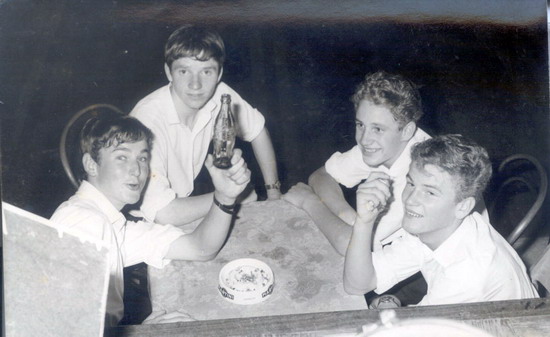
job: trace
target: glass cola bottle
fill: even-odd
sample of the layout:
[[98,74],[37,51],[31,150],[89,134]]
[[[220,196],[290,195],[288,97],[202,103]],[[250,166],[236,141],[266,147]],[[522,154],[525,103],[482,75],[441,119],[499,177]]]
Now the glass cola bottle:
[[231,167],[231,160],[235,143],[236,133],[236,128],[234,119],[231,110],[231,96],[228,94],[223,94],[221,98],[221,107],[214,124],[213,143],[213,147],[214,165],[219,168],[225,169]]

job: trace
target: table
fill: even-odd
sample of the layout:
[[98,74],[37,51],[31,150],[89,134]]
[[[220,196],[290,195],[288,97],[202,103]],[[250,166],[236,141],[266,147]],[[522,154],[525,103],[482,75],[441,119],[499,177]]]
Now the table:
[[[207,320],[306,313],[366,309],[366,303],[363,297],[348,295],[343,288],[343,273],[344,257],[338,254],[304,211],[282,200],[254,202],[242,206],[225,245],[214,260],[206,262],[173,261],[163,269],[149,268],[149,277],[153,312],[150,317],[155,316],[160,312],[170,313],[179,310],[188,315],[190,320]],[[257,304],[243,305],[231,303],[222,297],[217,290],[219,270],[228,262],[234,259],[247,257],[258,259],[268,264],[274,272],[275,284],[272,295],[265,301]]]
[[[380,310],[355,310],[351,311],[330,312],[249,318],[145,325],[127,326],[120,326],[109,330],[105,336],[139,336],[143,337],[188,336],[200,337],[231,336],[309,337],[318,336],[351,336],[356,335],[363,325],[371,324],[378,321]],[[432,306],[418,307],[406,307],[394,309],[398,319],[403,320],[414,318],[442,318],[454,320],[480,328],[492,334],[496,337],[540,337],[550,336],[550,299],[546,298],[534,299]]]

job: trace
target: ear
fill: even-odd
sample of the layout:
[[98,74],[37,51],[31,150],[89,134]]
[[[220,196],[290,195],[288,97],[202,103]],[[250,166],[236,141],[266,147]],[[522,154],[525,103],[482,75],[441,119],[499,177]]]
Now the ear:
[[463,219],[471,213],[476,204],[476,201],[474,197],[468,197],[459,202],[455,207],[455,214],[456,218],[461,220]]
[[164,67],[165,73],[167,78],[169,82],[172,82],[172,77],[170,69],[170,68],[165,62]]
[[224,66],[220,67],[219,73],[217,81],[219,83],[221,79],[223,72],[223,67]]
[[401,140],[404,141],[408,142],[414,135],[417,127],[416,128],[416,123],[412,121],[410,121],[402,128],[401,133]]
[[83,156],[82,161],[83,166],[86,173],[88,177],[93,177],[97,176],[98,172],[98,165],[94,159],[93,159],[89,153],[85,153]]

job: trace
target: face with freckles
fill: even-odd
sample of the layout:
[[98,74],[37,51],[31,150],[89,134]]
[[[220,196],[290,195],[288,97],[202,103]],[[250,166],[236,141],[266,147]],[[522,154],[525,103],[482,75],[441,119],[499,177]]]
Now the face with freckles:
[[88,177],[88,181],[107,197],[108,200],[119,210],[128,204],[133,204],[139,201],[143,189],[146,183],[149,173],[149,163],[150,157],[149,148],[146,140],[141,140],[133,143],[127,142],[100,149],[98,162],[94,161],[89,154],[85,154],[83,160]]

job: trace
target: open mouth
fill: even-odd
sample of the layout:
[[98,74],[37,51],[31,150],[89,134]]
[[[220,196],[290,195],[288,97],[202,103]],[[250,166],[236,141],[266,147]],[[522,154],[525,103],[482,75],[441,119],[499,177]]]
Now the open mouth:
[[417,218],[422,218],[423,216],[417,213],[407,210],[406,211],[406,215],[410,217]]
[[140,184],[126,184],[126,185],[130,190],[135,191],[139,191],[140,187]]
[[379,148],[364,148],[363,146],[362,150],[364,154],[372,154],[380,150]]

